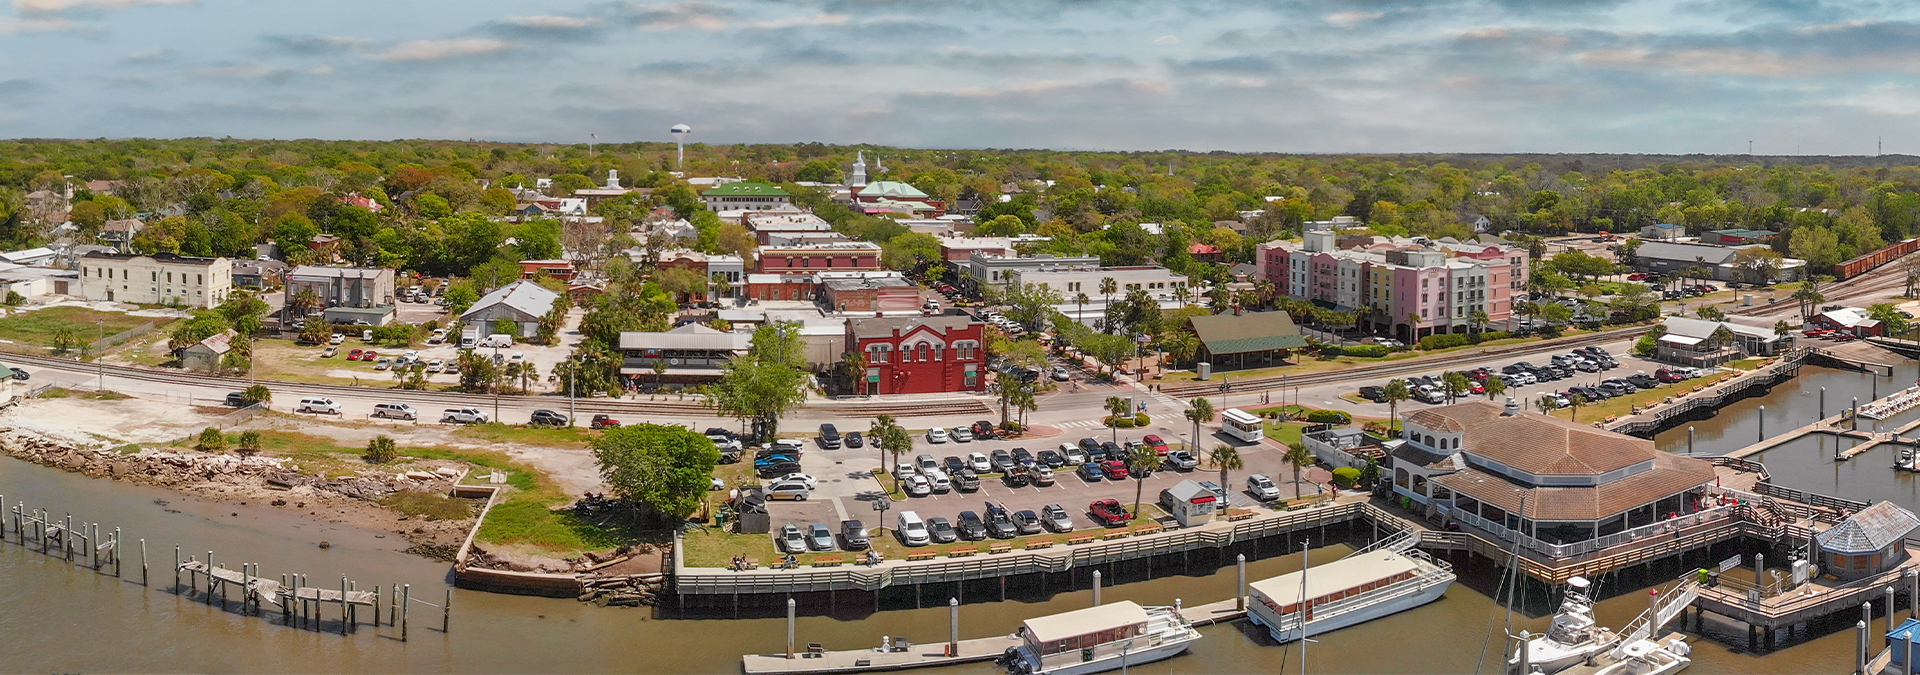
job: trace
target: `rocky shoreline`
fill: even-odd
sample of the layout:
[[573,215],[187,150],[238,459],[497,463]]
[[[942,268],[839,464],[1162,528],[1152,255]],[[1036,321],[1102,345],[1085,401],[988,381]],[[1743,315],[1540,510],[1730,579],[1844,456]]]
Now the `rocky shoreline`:
[[351,477],[323,478],[290,470],[282,458],[145,449],[128,454],[104,445],[86,446],[17,428],[0,432],[0,452],[18,459],[92,477],[167,488],[210,499],[245,505],[257,503],[297,511],[333,522],[394,532],[414,545],[406,551],[434,559],[449,559],[473,524],[473,519],[437,520],[410,517],[382,506],[379,500],[403,490],[447,493],[462,471],[453,463],[408,466],[413,470],[400,474],[361,470]]

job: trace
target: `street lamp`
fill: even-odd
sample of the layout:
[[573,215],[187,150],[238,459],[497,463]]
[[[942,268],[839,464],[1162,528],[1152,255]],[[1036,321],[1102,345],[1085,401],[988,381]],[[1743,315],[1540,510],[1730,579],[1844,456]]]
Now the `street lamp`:
[[577,381],[579,365],[576,359],[570,358],[567,363],[569,367],[568,378],[569,427],[573,425],[576,417],[575,408],[575,388]]
[[[99,354],[95,354],[96,363],[99,381],[97,387],[99,391],[104,391],[104,362]],[[104,329],[104,319],[96,321],[99,325],[100,343],[95,344],[104,343],[105,336]],[[101,348],[105,348],[103,344]]]

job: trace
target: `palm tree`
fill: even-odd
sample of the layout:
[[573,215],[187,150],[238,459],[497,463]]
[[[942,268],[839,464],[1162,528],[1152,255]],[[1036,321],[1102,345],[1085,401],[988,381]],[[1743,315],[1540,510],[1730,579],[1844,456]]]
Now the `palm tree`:
[[1791,324],[1784,320],[1780,320],[1773,326],[1774,332],[1778,335],[1788,335],[1792,330]]
[[1544,415],[1551,415],[1552,411],[1559,408],[1557,401],[1547,396],[1542,396],[1535,400],[1535,408]]
[[1153,447],[1142,444],[1134,446],[1129,452],[1127,462],[1130,468],[1131,475],[1136,485],[1136,498],[1131,513],[1138,515],[1143,495],[1145,475],[1160,469],[1163,460]]
[[1105,304],[1111,307],[1111,297],[1118,289],[1117,281],[1110,277],[1103,277],[1099,283],[1099,291],[1105,299]]
[[1254,292],[1259,301],[1259,306],[1264,309],[1269,307],[1272,300],[1276,297],[1277,291],[1276,285],[1270,280],[1262,278],[1254,281]]
[[1813,309],[1826,300],[1824,296],[1819,290],[1820,281],[1816,278],[1809,278],[1790,296],[1799,303],[1803,321],[1809,320]]
[[1189,408],[1182,414],[1193,423],[1193,443],[1196,447],[1200,442],[1200,425],[1203,421],[1210,422],[1215,414],[1214,408],[1209,399],[1202,397],[1198,397],[1189,401]]
[[1449,404],[1455,402],[1469,391],[1469,379],[1463,374],[1456,371],[1449,371],[1443,377],[1443,382],[1447,399]]
[[[893,432],[904,432],[891,415],[883,414],[877,416],[869,431],[870,438],[869,442],[878,449],[882,450],[882,471],[886,470],[886,455],[891,449],[887,446]],[[896,466],[900,455],[902,451],[893,453]]]
[[1419,339],[1418,328],[1418,324],[1421,319],[1421,315],[1416,312],[1410,314],[1406,317],[1409,328],[1409,347],[1413,343],[1417,343]]
[[1506,390],[1506,382],[1503,378],[1496,376],[1490,376],[1484,383],[1485,391],[1490,401],[1504,394]]
[[851,384],[850,389],[855,394],[864,393],[864,381],[865,371],[868,366],[868,362],[864,352],[856,351],[849,351],[843,357],[842,366],[848,379]]
[[1407,380],[1396,378],[1388,381],[1382,388],[1382,397],[1386,399],[1390,406],[1389,430],[1392,430],[1397,419],[1397,406],[1399,402],[1411,399],[1411,392]]
[[1470,326],[1473,331],[1476,338],[1484,331],[1484,327],[1490,323],[1490,316],[1483,310],[1477,309],[1470,313],[1468,318]]
[[1577,421],[1577,413],[1579,408],[1587,402],[1584,396],[1577,394],[1569,396],[1570,421]]
[[1077,311],[1075,317],[1075,322],[1083,322],[1084,318],[1084,304],[1090,299],[1084,292],[1076,293],[1075,300],[1077,307]]
[[1304,466],[1317,463],[1317,459],[1312,451],[1306,448],[1303,443],[1296,442],[1289,444],[1288,450],[1282,458],[1292,466],[1296,491],[1296,497],[1300,495],[1299,485],[1302,480],[1302,470]]
[[1111,396],[1106,399],[1104,409],[1113,416],[1109,425],[1113,432],[1113,439],[1117,444],[1117,433],[1119,417],[1123,415],[1131,414],[1131,407],[1127,399],[1117,396]]
[[1244,463],[1240,455],[1235,447],[1222,443],[1215,446],[1209,453],[1207,459],[1210,465],[1220,470],[1220,484],[1223,490],[1229,485],[1229,471],[1244,469]]

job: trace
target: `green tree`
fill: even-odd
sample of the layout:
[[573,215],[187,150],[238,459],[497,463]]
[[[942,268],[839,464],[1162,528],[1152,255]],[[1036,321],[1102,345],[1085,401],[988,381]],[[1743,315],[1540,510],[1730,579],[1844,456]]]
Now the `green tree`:
[[261,451],[263,444],[262,436],[258,430],[246,430],[239,435],[237,451],[244,455],[249,455],[256,454]]
[[1143,497],[1144,485],[1147,476],[1161,468],[1163,461],[1157,450],[1151,446],[1141,443],[1132,446],[1128,452],[1127,463],[1136,488],[1136,496],[1130,513],[1138,514]]
[[199,435],[195,444],[195,449],[202,452],[213,453],[223,453],[228,447],[227,439],[219,429],[212,427],[206,427]]
[[1288,443],[1288,451],[1283,455],[1283,459],[1291,465],[1293,474],[1293,480],[1296,490],[1296,495],[1300,494],[1300,484],[1302,480],[1302,471],[1304,467],[1315,464],[1317,460],[1313,452],[1305,447],[1301,442]]
[[364,457],[368,463],[382,464],[391,462],[398,458],[398,452],[395,442],[389,436],[379,435],[369,441]]
[[685,518],[696,510],[709,489],[711,477],[720,457],[717,449],[708,438],[683,426],[644,423],[607,430],[590,443],[603,480],[613,493],[629,503],[648,506],[662,516],[676,520]]
[[1110,414],[1107,424],[1113,431],[1113,441],[1117,443],[1117,432],[1119,419],[1123,416],[1131,416],[1133,412],[1130,402],[1125,398],[1117,396],[1109,396],[1104,403],[1103,407],[1104,411]]
[[1010,285],[1004,293],[1003,299],[1008,308],[1005,313],[1009,318],[1028,330],[1036,332],[1044,329],[1045,319],[1049,317],[1054,307],[1062,302],[1059,292],[1044,284],[1026,284],[1017,282]]
[[241,401],[250,406],[257,404],[271,402],[272,398],[271,390],[264,385],[256,384],[246,387],[241,393]]
[[804,348],[799,331],[799,324],[788,322],[771,322],[756,329],[747,353],[729,360],[722,368],[721,378],[711,388],[706,403],[721,414],[751,423],[753,439],[771,439],[777,431],[780,417],[804,401],[809,389],[808,375],[805,371]]
[[1215,414],[1215,409],[1208,398],[1201,396],[1190,400],[1187,409],[1183,411],[1183,416],[1193,424],[1193,446],[1187,449],[1197,455],[1197,449],[1201,442],[1200,429],[1201,422],[1211,422]]
[[1396,378],[1388,381],[1382,388],[1382,395],[1390,406],[1389,428],[1394,429],[1398,427],[1397,407],[1400,402],[1411,398],[1411,390],[1407,381],[1403,379]]
[[1233,446],[1222,443],[1216,445],[1208,453],[1207,458],[1208,464],[1220,471],[1220,485],[1225,489],[1230,489],[1229,472],[1244,469],[1244,462],[1237,449]]
[[1489,376],[1483,384],[1489,401],[1492,401],[1501,396],[1507,391],[1507,384],[1504,378],[1496,376]]
[[1470,390],[1469,379],[1462,373],[1455,371],[1448,371],[1442,378],[1445,396],[1450,405],[1467,394]]
[[1799,303],[1799,308],[1803,321],[1809,320],[1818,306],[1827,300],[1820,290],[1822,281],[1816,277],[1807,280],[1790,296]]
[[924,264],[944,260],[939,240],[931,235],[918,232],[906,232],[893,237],[882,244],[882,262],[889,269],[906,271],[915,269]]
[[1869,306],[1868,311],[1869,318],[1880,321],[1886,335],[1897,336],[1906,333],[1909,328],[1909,320],[1893,303],[1878,303]]
[[869,443],[882,452],[882,471],[886,470],[886,457],[891,454],[896,470],[899,465],[900,457],[912,448],[912,440],[905,429],[901,427],[891,415],[882,414],[876,417],[869,431]]

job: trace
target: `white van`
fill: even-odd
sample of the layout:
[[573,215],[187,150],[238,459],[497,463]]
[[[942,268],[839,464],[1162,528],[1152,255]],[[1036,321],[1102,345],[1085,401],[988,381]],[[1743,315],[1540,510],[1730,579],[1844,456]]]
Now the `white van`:
[[764,495],[767,500],[787,500],[804,501],[808,499],[811,491],[804,482],[795,480],[776,483],[765,488]]
[[478,346],[484,348],[501,348],[514,346],[514,339],[510,334],[495,333],[487,336],[478,343]]
[[320,397],[302,398],[294,411],[298,412],[332,414],[341,414],[341,407],[329,398]]
[[401,402],[389,402],[376,404],[371,416],[405,420],[417,420],[417,412],[409,404]]
[[923,546],[930,543],[930,536],[925,522],[913,511],[902,511],[897,517],[896,532],[905,546]]

